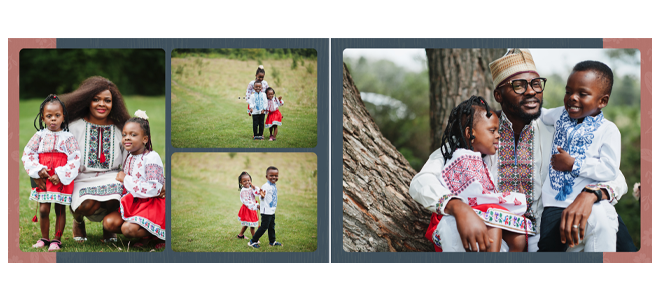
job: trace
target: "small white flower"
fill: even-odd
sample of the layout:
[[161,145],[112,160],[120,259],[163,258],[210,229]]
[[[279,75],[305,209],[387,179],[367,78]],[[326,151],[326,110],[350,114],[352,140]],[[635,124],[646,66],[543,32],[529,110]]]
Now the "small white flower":
[[633,191],[633,195],[637,201],[638,199],[639,201],[641,194],[641,184],[639,183],[635,183],[634,186]]
[[148,120],[148,115],[147,117],[146,111],[138,110],[134,113],[135,117],[141,118],[147,120]]

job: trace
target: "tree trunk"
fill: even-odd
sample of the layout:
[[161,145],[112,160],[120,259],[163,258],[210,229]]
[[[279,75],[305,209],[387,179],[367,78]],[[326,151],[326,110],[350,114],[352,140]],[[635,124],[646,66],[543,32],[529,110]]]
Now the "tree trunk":
[[344,64],[343,71],[343,219],[343,251],[373,252],[378,251],[433,251],[433,244],[424,238],[431,214],[411,198],[408,192],[410,182],[416,172],[390,142],[383,136],[367,111],[347,69]]
[[449,114],[456,105],[474,95],[483,97],[487,103],[497,109],[501,108],[493,98],[493,79],[488,64],[494,60],[504,55],[507,49],[426,49],[429,73],[430,101],[431,153],[439,148]]

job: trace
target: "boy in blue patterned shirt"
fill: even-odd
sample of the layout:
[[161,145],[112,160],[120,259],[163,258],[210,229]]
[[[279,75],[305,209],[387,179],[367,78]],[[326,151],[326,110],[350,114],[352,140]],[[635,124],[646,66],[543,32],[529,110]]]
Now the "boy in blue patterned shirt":
[[261,219],[261,225],[257,230],[255,234],[248,243],[248,246],[255,248],[259,248],[260,247],[258,243],[261,236],[268,230],[269,244],[271,246],[282,246],[282,244],[276,241],[275,228],[275,211],[277,206],[278,196],[276,184],[278,180],[279,171],[276,167],[272,166],[267,168],[266,177],[268,181],[262,186],[262,190],[265,191],[265,195],[261,201],[260,207]]

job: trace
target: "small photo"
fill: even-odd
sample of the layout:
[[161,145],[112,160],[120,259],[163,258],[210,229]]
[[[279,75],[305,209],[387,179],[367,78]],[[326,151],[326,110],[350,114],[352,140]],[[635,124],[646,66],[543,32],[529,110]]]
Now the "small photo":
[[644,242],[640,232],[640,141],[641,99],[640,52],[636,49],[346,49],[343,53],[343,250],[349,252],[469,252],[636,252]]
[[172,250],[180,252],[314,252],[317,248],[317,156],[313,153],[176,153],[172,155]]
[[20,250],[26,252],[64,251],[69,252],[141,252],[164,251],[167,236],[165,186],[166,157],[165,148],[165,52],[158,49],[25,49],[20,52],[20,150],[19,186],[20,204]]
[[314,148],[317,143],[317,56],[316,49],[174,49],[171,56],[171,144],[176,148]]

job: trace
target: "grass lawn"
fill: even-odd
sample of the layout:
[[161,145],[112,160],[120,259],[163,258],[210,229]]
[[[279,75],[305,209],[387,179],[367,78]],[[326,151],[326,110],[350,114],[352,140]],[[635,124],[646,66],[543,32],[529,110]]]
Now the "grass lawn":
[[[291,70],[291,60],[271,60],[262,62],[266,71],[265,81],[276,90],[277,96],[282,96],[285,103],[280,110],[283,116],[283,124],[279,129],[277,140],[273,142],[267,140],[261,141],[253,141],[252,118],[246,113],[247,105],[244,99],[248,83],[255,78],[255,73],[259,62],[250,60],[244,61],[221,58],[171,58],[172,68],[171,113],[172,123],[171,142],[175,148],[314,148],[317,142],[317,69],[315,60],[305,60],[304,65]],[[268,137],[268,129],[264,129],[264,136]]]
[[[171,232],[172,250],[180,252],[311,252],[317,249],[317,159],[314,153],[175,153],[172,157],[172,219]],[[240,240],[236,238],[241,228],[237,215],[241,205],[238,187],[238,177],[242,171],[247,171],[252,177],[254,186],[260,187],[266,182],[265,173],[268,166],[275,166],[279,168],[278,195],[278,204],[276,212],[275,228],[277,240],[282,243],[282,247],[269,247],[267,232],[260,240],[262,247],[256,250],[247,246],[248,240]],[[248,227],[245,236],[251,237]]]
[[[88,241],[82,244],[75,243],[72,238],[72,230],[73,218],[67,207],[67,219],[62,239],[63,247],[61,251],[72,252],[139,252],[150,251],[150,249],[145,249],[130,247],[126,238],[119,234],[117,244],[105,244],[101,242],[102,236],[102,222],[91,222],[85,218]],[[165,142],[165,96],[155,97],[125,96],[126,105],[131,115],[138,109],[145,110],[149,117],[153,147],[163,160],[163,164],[166,169]],[[31,188],[29,178],[26,174],[22,163],[19,157],[19,184],[20,206],[20,250],[26,252],[45,252],[48,248],[35,249],[31,247],[41,236],[39,224],[30,221],[35,214],[37,202],[28,200]],[[39,107],[43,99],[32,99],[20,101],[19,139],[20,143],[19,155],[22,155],[25,146],[36,131],[33,125],[34,119],[38,113]],[[55,232],[55,219],[54,206],[52,206],[50,217],[50,236],[53,237]]]

